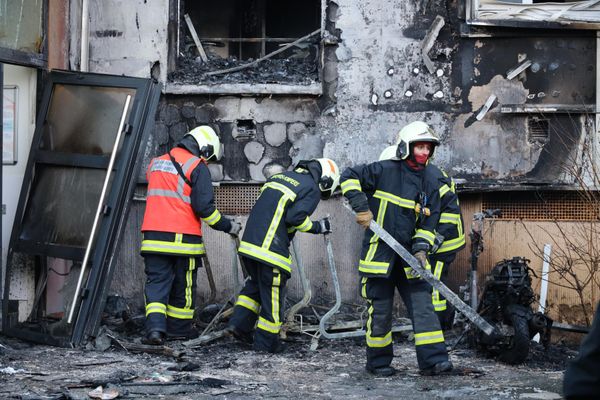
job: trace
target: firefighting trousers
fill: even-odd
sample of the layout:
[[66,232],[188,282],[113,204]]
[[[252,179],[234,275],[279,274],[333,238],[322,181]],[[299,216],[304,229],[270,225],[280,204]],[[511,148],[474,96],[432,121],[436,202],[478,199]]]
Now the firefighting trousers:
[[392,323],[392,314],[395,290],[398,289],[413,323],[417,359],[420,370],[429,368],[440,362],[447,361],[448,357],[443,335],[431,301],[431,285],[419,278],[407,279],[402,263],[396,262],[389,277],[385,278],[361,277],[361,296],[366,299],[368,306],[368,318],[366,326],[367,362],[367,369],[379,368],[389,366],[393,358]]
[[201,258],[196,257],[149,254],[144,254],[146,279],[145,288],[146,314],[146,332],[155,331],[163,332],[175,336],[190,334],[194,314],[197,268],[202,266]]
[[254,349],[272,352],[276,350],[279,344],[279,334],[282,324],[284,300],[284,291],[288,276],[279,269],[252,259],[244,257],[244,261],[249,277],[241,291],[235,304],[233,315],[230,320],[230,324],[243,333],[250,335],[254,329]]
[[[436,289],[432,288],[432,303],[441,325],[443,329],[449,329],[452,322],[454,310],[453,306],[447,302],[444,296]],[[449,267],[456,257],[456,253],[442,253],[440,254],[434,254],[429,257],[429,259],[432,269],[431,271],[436,278],[445,284],[448,279],[448,275]]]

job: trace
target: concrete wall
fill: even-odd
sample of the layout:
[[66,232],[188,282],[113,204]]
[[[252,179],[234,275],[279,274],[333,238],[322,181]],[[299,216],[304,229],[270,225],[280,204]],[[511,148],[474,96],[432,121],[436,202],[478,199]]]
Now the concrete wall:
[[[528,135],[527,114],[502,112],[502,106],[512,104],[543,107],[555,104],[572,107],[595,103],[596,59],[596,38],[586,31],[575,32],[515,29],[465,33],[459,3],[455,1],[405,1],[323,0],[324,25],[332,39],[322,46],[322,95],[238,95],[204,94],[163,95],[157,114],[154,134],[145,149],[146,161],[163,152],[189,129],[204,122],[218,125],[226,149],[223,163],[211,167],[214,179],[241,183],[264,180],[265,175],[274,170],[288,168],[298,159],[321,156],[332,157],[343,167],[375,160],[386,146],[394,142],[396,133],[405,123],[423,119],[438,132],[444,144],[436,152],[436,162],[456,177],[467,178],[471,186],[509,185],[527,183],[570,183],[574,179],[564,173],[563,161],[581,162],[587,144],[595,141],[593,124],[587,124],[586,114],[539,114],[548,120],[548,138],[534,140]],[[90,71],[167,79],[169,1],[90,0]],[[114,285],[115,290],[140,300],[143,278],[141,261],[137,254],[142,203],[135,206],[120,257],[122,265]],[[327,210],[346,226],[333,235],[340,254],[339,266],[349,298],[356,299],[354,268],[357,258],[360,232],[334,200],[320,206],[317,215]],[[231,285],[229,248],[208,230],[207,241],[213,268],[219,272],[220,296],[226,296]],[[446,21],[428,54],[434,63],[431,73],[424,65],[420,45],[438,14]],[[325,289],[327,263],[324,254],[311,253],[311,276]],[[256,138],[236,137],[236,120],[251,119],[256,125]],[[527,60],[532,60],[532,65],[512,79],[507,78],[507,72]],[[491,94],[498,98],[480,120],[476,118]],[[315,246],[321,239],[302,235],[301,246]],[[76,66],[78,47],[71,42],[71,61]],[[298,296],[297,284],[292,281],[292,294]],[[139,180],[143,187],[144,176],[140,173]]]

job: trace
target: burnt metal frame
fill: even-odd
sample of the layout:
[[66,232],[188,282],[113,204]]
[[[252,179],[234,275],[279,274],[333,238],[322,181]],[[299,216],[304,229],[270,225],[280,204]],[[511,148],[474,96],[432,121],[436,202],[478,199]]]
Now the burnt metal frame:
[[[160,86],[157,82],[147,79],[97,74],[54,71],[48,74],[48,80],[40,104],[35,131],[12,231],[7,261],[4,296],[2,305],[3,319],[3,330],[5,334],[41,343],[62,346],[78,345],[85,339],[96,334],[116,263],[116,252],[130,206],[136,182],[136,171],[142,161],[141,146],[147,139],[153,124],[154,116],[160,94]],[[114,169],[112,185],[105,204],[106,212],[101,220],[93,250],[88,278],[79,298],[80,304],[76,319],[73,321],[70,336],[57,337],[37,331],[16,326],[9,326],[8,309],[12,255],[16,251],[38,256],[54,256],[78,261],[82,260],[85,249],[78,247],[43,244],[39,245],[20,240],[19,236],[31,186],[33,182],[32,175],[37,164],[107,168],[109,158],[104,156],[70,155],[39,150],[43,129],[55,84],[86,86],[129,88],[136,91],[121,144],[120,154]]]

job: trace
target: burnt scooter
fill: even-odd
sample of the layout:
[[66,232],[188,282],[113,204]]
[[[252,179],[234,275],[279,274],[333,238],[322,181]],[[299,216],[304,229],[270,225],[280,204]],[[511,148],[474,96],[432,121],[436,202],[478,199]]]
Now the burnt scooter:
[[483,234],[482,229],[484,219],[497,217],[501,215],[500,210],[487,210],[475,214],[470,235],[471,241],[471,265],[470,296],[471,304],[483,318],[495,327],[499,335],[483,335],[479,332],[473,330],[472,335],[476,348],[480,351],[498,357],[500,361],[510,364],[518,364],[525,361],[529,352],[530,341],[536,334],[540,334],[541,342],[545,348],[549,345],[552,320],[539,312],[534,313],[530,308],[536,297],[532,289],[530,272],[533,273],[529,266],[529,260],[522,257],[514,257],[510,259],[506,259],[496,264],[486,278],[480,302],[478,302],[476,277],[478,257],[483,250]]

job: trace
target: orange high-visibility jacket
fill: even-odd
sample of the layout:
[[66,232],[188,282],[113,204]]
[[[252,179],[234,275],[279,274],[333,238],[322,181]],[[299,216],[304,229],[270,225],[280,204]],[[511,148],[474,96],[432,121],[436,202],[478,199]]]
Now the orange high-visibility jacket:
[[[150,231],[169,232],[202,236],[201,221],[195,214],[191,205],[191,188],[178,173],[168,153],[152,160],[147,171],[148,186],[146,207],[141,231]],[[187,179],[191,181],[191,174],[200,162],[206,162],[193,155],[185,149],[177,147],[171,150],[171,154],[180,165]]]

